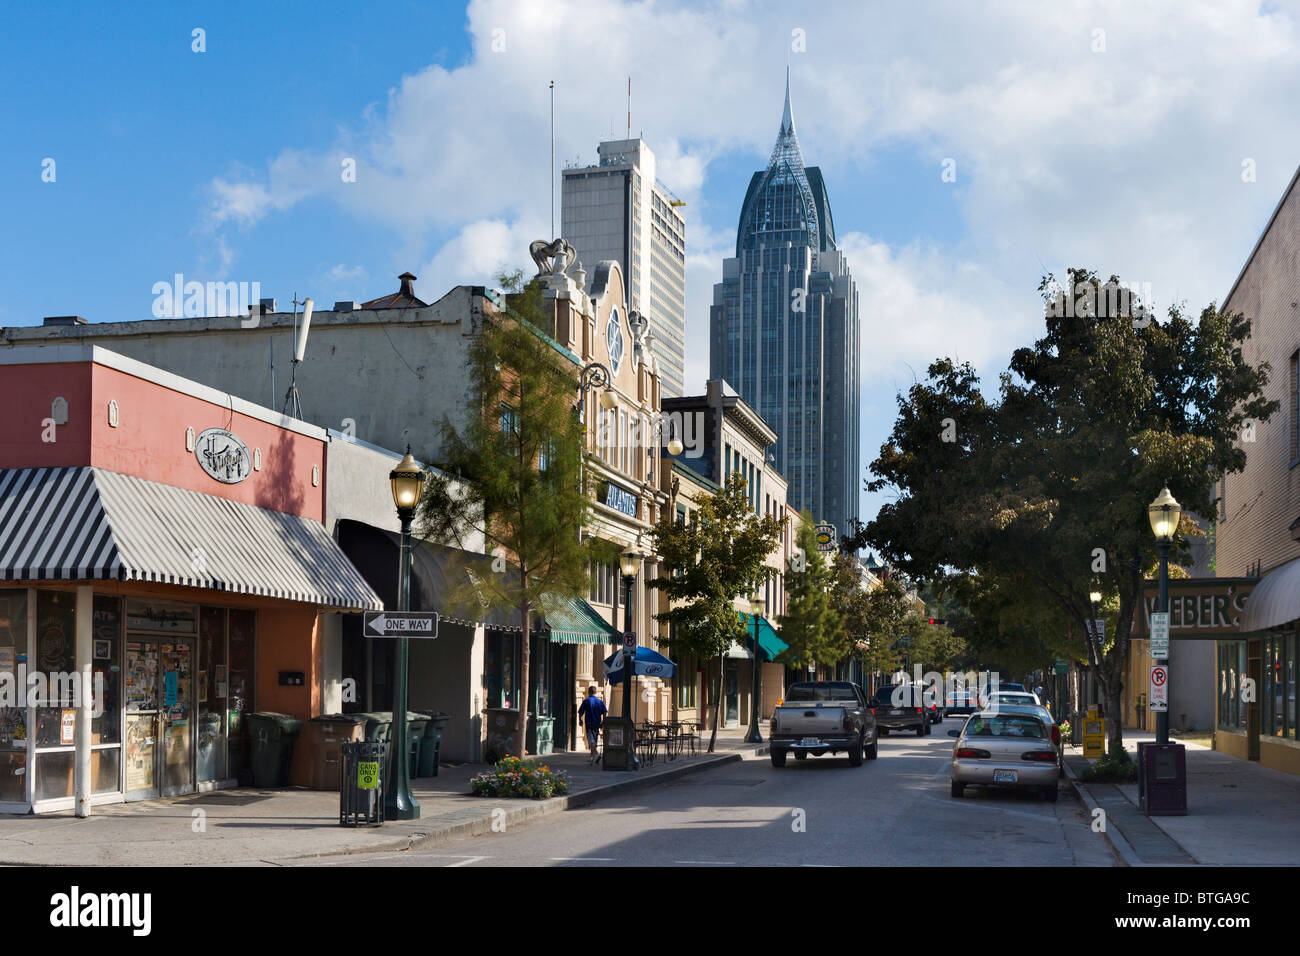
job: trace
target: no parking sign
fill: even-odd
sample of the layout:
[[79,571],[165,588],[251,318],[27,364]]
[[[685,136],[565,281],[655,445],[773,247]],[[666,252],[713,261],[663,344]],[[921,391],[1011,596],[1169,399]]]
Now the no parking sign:
[[1149,710],[1153,712],[1166,712],[1168,707],[1168,685],[1169,673],[1167,665],[1151,665],[1150,673]]

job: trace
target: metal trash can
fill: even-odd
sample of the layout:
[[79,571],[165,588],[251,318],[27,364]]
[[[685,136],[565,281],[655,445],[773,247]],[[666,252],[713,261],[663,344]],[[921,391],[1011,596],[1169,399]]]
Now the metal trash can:
[[364,740],[366,717],[359,715],[331,714],[312,718],[304,727],[298,749],[305,750],[303,763],[294,765],[296,770],[301,767],[303,785],[315,790],[338,790],[342,781],[341,744]]
[[632,720],[621,717],[606,716],[602,722],[603,745],[602,750],[602,770],[632,770],[639,769],[635,752],[635,729]]
[[294,743],[303,725],[300,719],[278,713],[263,712],[247,714],[247,723],[251,749],[251,767],[254,787],[282,787],[288,784],[291,757]]
[[538,756],[552,754],[555,718],[551,716],[538,716],[530,713],[526,737],[526,749],[529,754]]
[[418,777],[438,776],[440,763],[440,748],[444,730],[450,718],[449,714],[439,713],[429,713],[423,738],[421,742]]
[[384,822],[384,779],[381,770],[384,766],[387,745],[384,741],[366,740],[345,742],[340,745],[341,776],[340,791],[340,826],[381,826]]

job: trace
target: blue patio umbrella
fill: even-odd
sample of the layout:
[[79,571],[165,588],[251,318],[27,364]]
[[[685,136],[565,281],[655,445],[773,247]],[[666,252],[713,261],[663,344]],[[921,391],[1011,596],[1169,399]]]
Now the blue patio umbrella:
[[[633,675],[670,679],[674,677],[676,668],[675,663],[654,650],[644,646],[637,646],[633,663]],[[621,683],[623,679],[624,657],[623,650],[621,649],[604,661],[605,676],[613,684]]]

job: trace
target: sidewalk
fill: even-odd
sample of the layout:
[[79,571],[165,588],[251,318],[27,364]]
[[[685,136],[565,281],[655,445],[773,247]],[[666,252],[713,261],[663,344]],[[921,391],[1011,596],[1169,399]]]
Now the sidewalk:
[[[1085,784],[1077,778],[1088,763],[1079,748],[1066,748],[1067,771],[1089,811],[1098,806],[1106,811],[1108,840],[1127,865],[1294,865],[1300,842],[1300,820],[1293,811],[1300,805],[1300,777],[1215,752],[1200,744],[1187,743],[1188,816],[1145,816],[1139,808],[1137,784]],[[1154,734],[1125,730],[1125,747],[1135,758],[1137,742],[1154,740]]]
[[352,828],[338,825],[339,794],[295,788],[271,790],[244,788],[133,803],[96,806],[85,820],[70,812],[36,815],[0,814],[0,865],[77,865],[81,866],[188,865],[277,863],[320,856],[400,850],[489,832],[562,811],[767,752],[766,745],[744,744],[741,730],[719,731],[715,754],[704,754],[709,735],[704,734],[700,754],[657,763],[634,773],[606,771],[588,764],[586,751],[536,758],[554,769],[568,772],[569,795],[540,801],[475,797],[469,793],[469,778],[488,768],[482,764],[443,765],[438,777],[416,779],[411,785],[422,814],[418,820],[388,823],[376,828]]

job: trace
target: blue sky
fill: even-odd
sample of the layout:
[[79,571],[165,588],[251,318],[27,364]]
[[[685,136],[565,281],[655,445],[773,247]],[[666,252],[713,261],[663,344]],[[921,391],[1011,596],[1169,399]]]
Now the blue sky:
[[[528,265],[527,243],[550,230],[548,81],[557,81],[557,163],[594,161],[598,140],[624,131],[627,76],[633,80],[632,123],[660,158],[660,178],[688,202],[688,388],[701,390],[707,369],[707,311],[751,172],[764,165],[779,125],[785,66],[791,67],[794,113],[806,161],[823,167],[839,234],[860,289],[864,335],[863,472],[893,423],[895,394],[941,352],[972,360],[991,384],[1012,350],[1038,332],[1037,276],[1082,263],[1151,285],[1157,304],[1184,299],[1195,309],[1224,296],[1300,159],[1300,48],[1296,6],[1229,0],[881,5],[581,0],[355,4],[328,1],[305,5],[251,3],[27,4],[8,7],[0,47],[7,73],[0,114],[11,143],[0,154],[0,259],[6,281],[0,325],[33,325],[48,315],[80,314],[95,322],[149,318],[153,283],[172,279],[260,281],[263,296],[364,300],[394,290],[396,273],[412,270],[426,300],[459,283],[487,284],[498,269]],[[358,182],[341,182],[340,162],[355,159]],[[41,181],[43,159],[55,160],[55,182]],[[206,52],[193,52],[193,29],[205,30]],[[956,182],[941,180],[944,159],[956,162]],[[867,517],[882,499],[862,493]]]

